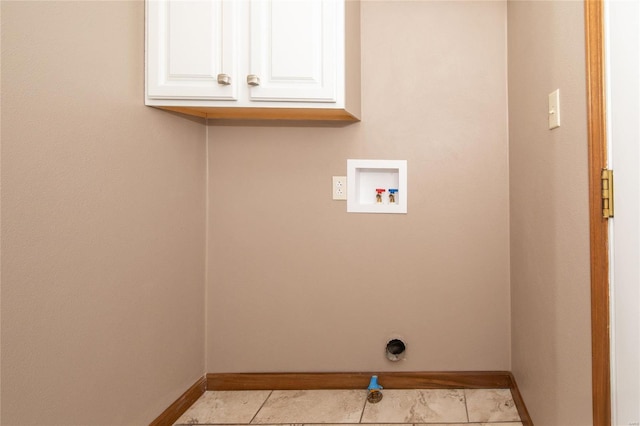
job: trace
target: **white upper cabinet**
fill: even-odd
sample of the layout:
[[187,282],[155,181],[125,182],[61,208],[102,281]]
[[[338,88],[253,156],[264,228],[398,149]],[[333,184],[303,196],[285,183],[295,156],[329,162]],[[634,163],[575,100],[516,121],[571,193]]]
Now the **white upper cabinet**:
[[336,1],[263,0],[251,2],[251,33],[249,74],[260,78],[260,84],[250,88],[250,100],[255,101],[287,100],[311,102],[337,102],[337,57],[341,53],[338,44],[340,40],[337,29],[337,22],[340,18]]
[[237,85],[231,84],[237,77],[237,66],[235,42],[237,38],[235,34],[236,18],[236,3],[217,0],[152,0],[147,3],[147,99],[222,99],[233,100],[237,99]]
[[146,104],[193,115],[214,118],[234,118],[336,120],[357,121],[360,114],[360,26],[359,2],[353,0],[147,0],[146,69]]

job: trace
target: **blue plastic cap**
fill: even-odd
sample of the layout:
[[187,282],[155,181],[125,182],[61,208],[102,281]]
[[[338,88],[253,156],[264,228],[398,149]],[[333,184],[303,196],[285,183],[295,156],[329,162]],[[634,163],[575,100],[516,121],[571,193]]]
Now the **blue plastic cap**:
[[399,189],[389,189],[388,191],[393,194],[399,191],[397,190]]
[[370,383],[368,389],[369,391],[374,390],[378,390],[383,389],[383,387],[379,385],[377,381],[378,377],[375,375],[371,377]]

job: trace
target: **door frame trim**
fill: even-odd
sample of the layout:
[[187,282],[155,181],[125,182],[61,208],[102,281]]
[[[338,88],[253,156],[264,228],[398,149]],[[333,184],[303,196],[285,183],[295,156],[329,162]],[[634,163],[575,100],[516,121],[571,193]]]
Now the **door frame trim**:
[[605,66],[604,35],[604,0],[585,0],[586,69],[587,75],[587,95],[589,171],[590,258],[591,272],[591,304],[593,424],[611,426],[610,329],[608,226],[607,220],[602,217],[601,184],[601,172],[607,165]]

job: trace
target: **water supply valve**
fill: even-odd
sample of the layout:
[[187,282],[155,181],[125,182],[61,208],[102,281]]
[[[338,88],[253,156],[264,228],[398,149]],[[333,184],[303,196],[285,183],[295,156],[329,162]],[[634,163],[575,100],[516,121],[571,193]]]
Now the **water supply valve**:
[[391,204],[395,204],[396,202],[396,194],[398,191],[398,189],[393,189],[391,188],[387,191],[389,191],[389,203]]
[[367,401],[371,403],[376,403],[381,400],[383,396],[381,392],[383,387],[379,385],[377,381],[378,378],[375,374],[373,377],[372,375],[368,389]]
[[377,188],[376,191],[377,192],[376,197],[376,203],[382,203],[382,192],[383,194],[386,190],[382,188]]

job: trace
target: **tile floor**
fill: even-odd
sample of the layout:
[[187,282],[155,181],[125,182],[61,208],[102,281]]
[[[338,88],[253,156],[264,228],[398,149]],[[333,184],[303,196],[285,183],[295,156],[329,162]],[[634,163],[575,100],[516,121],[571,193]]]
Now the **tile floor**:
[[317,424],[342,426],[361,423],[383,425],[395,424],[464,425],[472,424],[486,426],[522,426],[509,389],[440,389],[422,390],[412,389],[408,390],[383,390],[383,399],[374,405],[366,401],[367,390],[231,391],[208,391],[174,424],[179,425],[201,424],[226,425],[305,425]]

